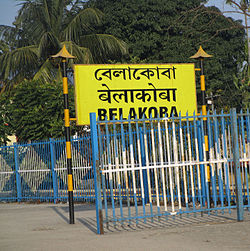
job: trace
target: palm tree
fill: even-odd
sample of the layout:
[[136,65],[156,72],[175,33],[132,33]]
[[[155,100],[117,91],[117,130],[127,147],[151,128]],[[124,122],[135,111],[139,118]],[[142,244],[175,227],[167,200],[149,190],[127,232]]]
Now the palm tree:
[[15,20],[14,27],[0,25],[0,81],[2,81],[8,86],[19,83],[24,79],[35,79],[48,82],[56,78],[60,77],[60,72],[58,69],[58,62],[52,61],[50,56],[57,53],[64,43],[70,53],[77,57],[69,63],[103,63],[110,59],[120,58],[123,55],[127,54],[127,49],[125,43],[111,35],[103,34],[96,34],[96,30],[102,22],[103,13],[100,10],[88,7],[87,3],[80,0],[19,0],[21,7]]

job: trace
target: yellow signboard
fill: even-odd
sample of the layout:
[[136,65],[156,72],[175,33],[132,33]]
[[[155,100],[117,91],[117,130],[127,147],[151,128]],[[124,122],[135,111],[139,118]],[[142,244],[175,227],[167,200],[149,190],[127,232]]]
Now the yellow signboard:
[[129,118],[133,119],[138,118],[147,118],[178,116],[180,111],[183,116],[188,111],[190,115],[197,110],[196,101],[195,74],[194,64],[141,64],[135,65],[116,64],[108,65],[74,65],[75,91],[77,125],[82,125],[89,124],[89,112],[95,112],[100,120],[109,120],[114,119],[116,120]]

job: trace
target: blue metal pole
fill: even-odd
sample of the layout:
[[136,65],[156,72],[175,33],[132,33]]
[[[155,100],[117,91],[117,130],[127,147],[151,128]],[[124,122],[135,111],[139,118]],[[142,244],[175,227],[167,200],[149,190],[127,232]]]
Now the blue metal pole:
[[[227,146],[226,131],[226,127],[225,118],[226,117],[222,116],[221,123],[221,128],[223,136],[223,143],[222,141],[223,147],[223,154],[225,159],[228,159]],[[227,161],[225,164],[226,179],[225,183],[227,199],[229,209],[229,213],[231,214],[230,203],[231,205],[230,194],[229,177],[229,169]],[[224,114],[222,110],[221,115],[223,115]]]
[[21,185],[21,180],[19,172],[19,168],[18,153],[18,146],[15,142],[14,145],[14,151],[15,167],[16,180],[17,196],[17,201],[20,202],[22,198]]
[[[205,184],[205,192],[206,196],[207,208],[210,208],[210,200],[211,196],[209,184],[211,184],[211,182],[209,183],[207,178],[207,174],[206,173],[207,169],[205,169],[206,167],[206,165],[204,165]],[[204,130],[203,123],[200,123],[200,127],[201,127],[200,131],[201,135],[201,141],[203,149],[202,153],[202,157],[204,161],[206,156],[205,149],[204,132]],[[208,214],[210,214],[209,211]]]
[[101,202],[102,204],[101,195],[101,182],[100,177],[99,162],[98,143],[97,131],[96,120],[96,114],[94,113],[90,113],[90,126],[91,132],[92,152],[92,162],[94,174],[95,194],[96,211],[97,229],[97,233],[100,234],[104,234],[103,225],[103,220]]
[[[116,163],[116,168],[119,168],[119,158],[117,142],[117,136],[116,125],[117,124],[113,123],[114,140],[115,150],[115,158],[117,162]],[[123,218],[123,213],[122,202],[121,185],[121,176],[119,171],[117,174],[119,180],[118,182],[119,196],[120,210],[121,218]]]
[[[132,170],[132,176],[135,176],[131,179],[134,179],[134,181],[132,181],[133,185],[134,201],[136,216],[136,224],[138,224],[138,212],[137,201],[136,186],[135,175],[135,171],[134,174]],[[133,154],[134,154],[133,140],[132,131],[131,123],[130,119],[128,123],[129,129],[129,138],[130,152],[131,158],[134,158]],[[133,163],[131,162],[131,164],[135,164]]]
[[[113,210],[112,210],[114,222],[114,226],[116,222],[115,209],[114,193],[113,182],[113,177],[112,173],[108,175],[107,183],[108,183],[110,190],[110,192],[112,207]],[[108,124],[106,122],[105,124],[105,129],[106,145],[108,162],[108,166],[111,165],[111,150],[110,148],[111,142],[109,134]]]
[[[107,196],[106,181],[104,176],[105,175],[101,174],[101,178],[102,192],[103,190],[102,195],[101,195],[104,201],[105,213],[106,223],[108,228],[108,213]],[[102,134],[100,124],[98,124],[98,129],[97,129],[99,137],[98,135],[98,137],[99,147],[98,152],[100,152],[100,157],[104,152],[103,145],[105,144],[104,135]],[[98,209],[102,209],[102,203],[101,205],[100,203],[101,208]]]
[[[224,195],[223,182],[222,178],[223,176],[222,172],[222,168],[221,164],[218,164],[218,177],[219,193],[221,205],[221,207],[224,207]],[[216,156],[220,156],[221,154],[220,150],[219,133],[219,129],[218,120],[216,116],[214,118],[214,131],[215,145],[217,149],[216,152]],[[216,111],[214,111],[214,115],[216,115]],[[223,209],[222,212],[224,212]],[[219,167],[220,165],[220,169]]]
[[[199,157],[199,161],[204,161],[203,152],[203,148],[201,134],[200,122],[198,119],[197,124],[197,131],[198,145]],[[202,198],[203,203],[201,204],[205,205],[206,195],[205,177],[205,171],[204,169],[205,167],[203,163],[201,166],[200,164],[201,181]]]
[[[248,206],[250,203],[249,192],[248,177],[248,173],[247,166],[246,162],[242,164],[242,172],[245,173],[245,182],[243,183],[244,193],[244,201],[247,200],[248,202]],[[242,140],[243,154],[243,159],[245,155],[246,157],[246,151],[245,132],[245,128],[244,123],[246,126],[244,119],[243,114],[241,109],[241,115],[240,119],[241,127],[241,136]],[[246,116],[245,118],[247,118]],[[243,180],[244,182],[244,179]]]
[[[210,178],[210,182],[211,181],[209,184],[210,196],[210,206],[212,203],[212,198],[213,200],[213,205],[216,209],[217,205],[217,195],[216,178],[215,169],[213,165],[211,165],[211,170],[209,172],[211,180]],[[213,130],[212,125],[210,119],[210,117],[207,118],[208,130],[208,141],[209,151],[213,150]],[[212,192],[211,189],[211,185],[212,187]],[[210,115],[209,113],[208,111],[208,115]],[[209,155],[208,155],[208,156],[212,157]]]
[[[138,153],[140,148],[141,158],[141,166],[143,166],[143,162],[142,159],[144,159],[144,166],[145,164],[145,153],[143,158],[142,156],[141,145],[142,144],[141,141],[143,136],[142,135],[142,129],[141,127],[139,132],[139,129],[138,122],[136,122],[136,133],[137,139],[139,142],[137,146],[138,148]],[[140,175],[142,179],[142,183],[141,185],[143,188],[143,192],[141,192],[142,202],[143,209],[144,223],[146,223],[146,219],[145,214],[146,216],[145,203],[145,189],[144,180],[143,171],[144,170],[140,171]],[[140,157],[139,155],[138,158]]]
[[233,154],[234,170],[236,186],[236,196],[237,216],[237,220],[239,221],[243,221],[243,198],[242,194],[241,175],[240,170],[239,151],[238,137],[237,124],[237,117],[236,110],[234,107],[231,111],[231,122],[232,138]]
[[[200,204],[201,208],[203,207],[202,194],[202,178],[203,180],[202,175],[202,171],[200,167],[201,166],[197,166],[196,170],[197,182],[198,193],[198,197],[200,201]],[[198,132],[196,119],[194,119],[194,134],[195,142],[197,139],[197,144],[198,142]],[[199,181],[198,172],[198,168],[200,168],[200,175],[201,183],[201,187],[198,186],[200,186]],[[199,147],[199,143],[198,145],[198,156],[196,158],[200,161]]]
[[[245,119],[246,123],[246,127],[247,139],[246,137],[247,141],[246,144],[249,145],[250,141],[250,116],[249,109],[247,109]],[[250,194],[248,189],[247,193],[248,203],[248,211],[250,211]],[[248,147],[248,156],[250,151],[250,150]],[[248,173],[249,176],[250,174],[250,173]],[[248,171],[250,172],[250,170]]]
[[51,137],[50,139],[50,146],[51,162],[51,169],[52,175],[53,189],[54,203],[56,203],[58,198],[58,192],[57,179],[57,175],[55,171],[55,154],[54,141]]
[[[144,129],[140,128],[140,142],[141,152],[141,156],[142,166],[146,166],[146,162],[145,149],[145,144],[143,134],[143,130]],[[145,203],[147,204],[149,201],[148,183],[147,177],[147,173],[146,169],[143,169],[143,183],[144,189]]]

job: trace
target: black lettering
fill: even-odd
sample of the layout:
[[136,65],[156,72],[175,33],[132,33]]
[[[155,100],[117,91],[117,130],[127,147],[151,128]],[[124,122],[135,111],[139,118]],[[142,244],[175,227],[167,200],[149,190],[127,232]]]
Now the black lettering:
[[98,119],[101,121],[106,119],[107,111],[106,109],[98,109]]
[[172,106],[171,108],[170,117],[178,117],[178,115],[177,111],[176,106]]
[[139,119],[143,118],[147,118],[146,114],[145,113],[147,109],[147,107],[141,108],[143,107],[139,107],[138,110],[139,110],[138,114],[139,112]]
[[122,120],[120,119],[127,120],[127,118],[125,117],[123,117],[123,109],[121,108],[119,108],[119,119]]
[[129,118],[131,119],[135,119],[136,117],[136,115],[135,108],[130,108],[129,113]]
[[[148,111],[148,116],[153,118],[157,118],[158,116],[158,111],[156,107],[150,107]],[[152,111],[154,111],[153,114],[152,116]]]
[[110,108],[109,111],[109,119],[112,120],[116,120],[117,112],[117,108]]
[[168,108],[166,107],[159,107],[159,111],[160,115],[161,118],[168,117],[168,112],[167,114]]

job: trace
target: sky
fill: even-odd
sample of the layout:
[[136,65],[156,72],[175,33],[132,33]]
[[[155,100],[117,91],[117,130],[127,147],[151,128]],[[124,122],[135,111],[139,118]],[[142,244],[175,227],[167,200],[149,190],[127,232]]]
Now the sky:
[[[210,6],[215,6],[221,10],[222,12],[231,11],[235,11],[236,9],[227,4],[225,4],[225,0],[211,0],[205,5]],[[244,20],[244,16],[240,14],[234,13],[224,13],[225,16],[230,17],[231,17],[237,20],[238,19]],[[248,22],[250,22],[250,20],[248,17]]]
[[[13,0],[0,0],[0,25],[12,25],[12,21],[13,22],[19,8],[18,3],[22,2],[23,1]],[[214,5],[223,11],[235,10],[229,6],[223,3],[226,1],[222,0],[210,0],[207,5]],[[234,18],[235,19],[242,19],[243,17],[243,15],[237,14],[233,14],[229,13],[231,14],[225,14],[226,16],[230,16]],[[186,0],[182,0],[184,1]]]
[[19,3],[15,0],[0,0],[0,25],[11,25],[14,20],[14,19],[17,14],[17,12],[20,7],[20,6],[16,5]]

